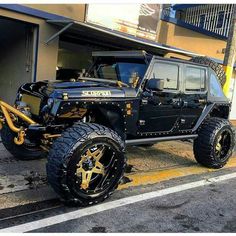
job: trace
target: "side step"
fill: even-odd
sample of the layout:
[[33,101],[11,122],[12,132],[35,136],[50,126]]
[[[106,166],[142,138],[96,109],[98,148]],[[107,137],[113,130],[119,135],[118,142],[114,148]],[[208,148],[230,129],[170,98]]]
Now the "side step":
[[125,142],[127,146],[139,145],[146,144],[150,144],[165,141],[177,140],[190,139],[194,139],[198,137],[198,135],[196,134],[193,134],[189,135],[185,135],[173,136],[163,137],[147,138],[138,139],[126,140],[126,142]]

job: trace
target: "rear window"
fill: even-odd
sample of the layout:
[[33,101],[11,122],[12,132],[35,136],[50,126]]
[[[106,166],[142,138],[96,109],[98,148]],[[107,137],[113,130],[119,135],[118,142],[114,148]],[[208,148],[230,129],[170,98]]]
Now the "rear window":
[[185,84],[185,91],[194,92],[204,92],[206,88],[205,87],[206,70],[201,68],[192,67],[188,66],[186,69]]
[[214,97],[221,97],[223,96],[224,98],[224,95],[219,81],[218,80],[216,75],[212,73],[210,77],[210,95]]

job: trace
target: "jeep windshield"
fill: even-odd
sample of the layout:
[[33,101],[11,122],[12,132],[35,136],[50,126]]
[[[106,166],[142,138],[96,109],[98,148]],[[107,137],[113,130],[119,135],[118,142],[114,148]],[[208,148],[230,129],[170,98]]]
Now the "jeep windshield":
[[91,70],[88,72],[89,76],[93,77],[94,78],[101,79],[101,81],[109,81],[115,83],[118,81],[122,82],[122,83],[127,85],[130,87],[136,88],[138,84],[143,77],[147,69],[147,64],[142,60],[129,59],[117,60],[116,61],[112,60],[101,60],[101,57],[93,66]]

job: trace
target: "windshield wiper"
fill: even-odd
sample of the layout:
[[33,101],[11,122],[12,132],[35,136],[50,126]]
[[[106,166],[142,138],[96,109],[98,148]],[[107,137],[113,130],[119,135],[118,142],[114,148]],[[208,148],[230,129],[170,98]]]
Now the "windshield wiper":
[[106,82],[111,84],[115,84],[119,86],[120,87],[124,87],[122,86],[129,87],[129,85],[121,81],[117,80],[113,80],[98,78],[91,78],[83,77],[85,78],[81,77],[83,78],[78,78],[78,80],[85,80],[89,81],[102,82]]

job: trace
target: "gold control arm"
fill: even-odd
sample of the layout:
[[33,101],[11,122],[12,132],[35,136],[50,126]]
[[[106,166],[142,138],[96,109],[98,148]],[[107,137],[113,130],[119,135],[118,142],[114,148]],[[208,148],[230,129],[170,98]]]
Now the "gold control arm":
[[36,122],[35,122],[27,116],[15,108],[4,102],[0,100],[0,107],[4,116],[4,119],[0,119],[0,130],[2,127],[3,122],[4,124],[4,120],[6,121],[10,129],[14,132],[18,134],[18,136],[14,138],[14,142],[18,145],[22,145],[24,142],[25,132],[22,126],[19,128],[15,126],[13,122],[9,112],[10,112],[22,119],[24,121],[31,125],[34,124],[36,124]]

